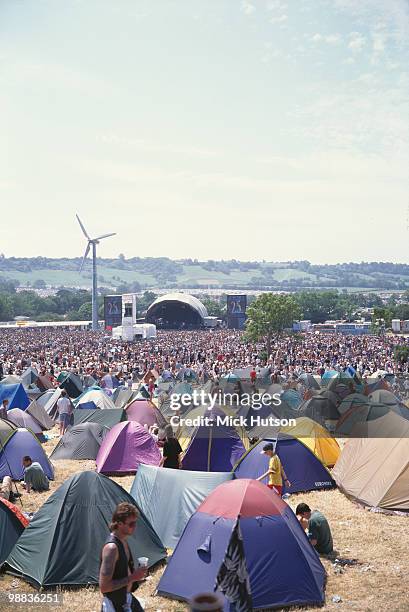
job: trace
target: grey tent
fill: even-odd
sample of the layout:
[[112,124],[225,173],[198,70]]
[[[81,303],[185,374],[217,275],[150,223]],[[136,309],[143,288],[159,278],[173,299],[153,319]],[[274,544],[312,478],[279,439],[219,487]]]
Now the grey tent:
[[[234,478],[231,472],[206,472],[175,470],[168,468],[162,468],[141,464],[139,468],[130,492],[136,501],[138,506],[143,511],[164,544],[167,548],[174,549],[188,521],[205,498],[220,484]],[[166,512],[163,504],[166,499]]]
[[56,415],[57,409],[57,401],[61,396],[62,390],[59,388],[51,390],[45,391],[42,395],[36,398],[36,402],[41,406],[42,406],[49,416],[52,418]]
[[77,425],[81,423],[89,422],[98,423],[109,429],[118,423],[126,420],[126,412],[122,409],[112,409],[108,410],[94,409],[75,409],[73,412],[73,426]]
[[13,423],[7,420],[0,419],[0,450],[8,441],[10,437],[14,434],[17,429],[16,425]]
[[111,398],[116,408],[124,408],[129,403],[136,397],[137,393],[130,388],[122,386],[116,388],[113,393]]
[[1,566],[16,543],[28,522],[28,521],[14,504],[0,497],[0,566]]
[[47,430],[52,429],[55,423],[52,418],[48,414],[44,408],[34,399],[30,404],[26,410],[26,413],[30,414],[40,426],[43,430]]
[[[75,474],[63,483],[47,500],[37,512],[11,552],[7,560],[7,568],[10,572],[23,578],[37,587],[44,587],[58,585],[85,585],[98,583],[101,550],[109,534],[109,525],[116,506],[121,502],[135,503],[134,499],[119,485],[109,478],[95,472],[88,471]],[[144,556],[149,558],[149,568],[166,557],[166,551],[158,537],[143,513],[141,512],[134,534],[127,540],[135,560],[139,557]]]
[[108,430],[98,423],[86,422],[69,428],[60,440],[50,456],[50,459],[55,460],[67,459],[72,460],[95,460],[99,450],[100,446],[105,434]]
[[38,378],[38,374],[37,370],[31,367],[28,367],[21,375],[21,377],[24,387],[28,387],[31,385],[36,384]]
[[44,439],[42,435],[42,429],[36,420],[28,413],[24,411],[19,408],[11,408],[7,413],[8,420],[15,424],[19,428],[24,428],[29,429],[36,435],[40,435]]
[[83,393],[84,389],[80,377],[76,374],[69,372],[63,379],[60,383],[60,388],[65,389],[67,393],[70,398],[76,398]]

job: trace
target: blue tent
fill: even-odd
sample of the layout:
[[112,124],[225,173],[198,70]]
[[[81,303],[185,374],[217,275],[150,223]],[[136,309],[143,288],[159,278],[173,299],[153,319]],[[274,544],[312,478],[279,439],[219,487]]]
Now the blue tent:
[[[188,600],[197,593],[212,592],[218,583],[218,593],[225,593],[225,610],[236,610],[234,594],[241,593],[245,603],[240,609],[256,610],[262,608],[320,605],[324,602],[325,571],[315,550],[311,545],[299,522],[290,507],[277,495],[260,482],[249,480],[234,480],[220,485],[209,495],[189,521],[158,585],[158,594]],[[227,573],[229,580],[222,580]]]
[[244,428],[231,426],[223,423],[223,419],[229,420],[229,412],[226,408],[218,407],[210,411],[205,405],[188,412],[184,419],[192,419],[193,423],[197,419],[207,419],[207,421],[200,421],[200,425],[192,426],[183,425],[177,435],[184,453],[183,460],[183,469],[196,471],[223,472],[231,471],[236,463],[245,452],[248,447],[248,438]]
[[52,480],[54,479],[54,473],[53,468],[47,456],[35,435],[29,430],[22,428],[18,428],[14,432],[8,439],[0,451],[0,481],[6,475],[10,476],[15,480],[19,480],[23,478],[24,474],[24,469],[22,465],[22,458],[26,455],[30,456],[34,462],[40,463],[47,477]]
[[[171,469],[141,464],[131,488],[130,493],[149,521],[165,547],[174,549],[188,521],[205,498],[221,483],[233,479],[233,474],[229,472],[199,472]],[[166,499],[166,511],[163,511],[163,503]]]
[[235,478],[249,478],[256,479],[268,470],[269,457],[261,452],[263,447],[268,442],[276,443],[276,452],[280,459],[287,477],[291,483],[291,487],[287,489],[283,485],[283,492],[294,493],[304,491],[333,488],[336,484],[328,470],[311,450],[298,439],[286,434],[279,434],[278,439],[265,439],[258,442],[240,459],[234,469]]
[[5,399],[9,399],[9,409],[14,408],[19,408],[24,410],[30,405],[30,401],[25,390],[23,385],[21,384],[0,384],[0,403]]

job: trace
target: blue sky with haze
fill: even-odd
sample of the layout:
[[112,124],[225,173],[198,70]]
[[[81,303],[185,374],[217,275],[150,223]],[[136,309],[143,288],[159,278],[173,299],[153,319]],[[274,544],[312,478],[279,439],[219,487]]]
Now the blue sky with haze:
[[0,4],[0,195],[1,201],[0,250],[8,256],[81,256],[85,246],[74,216],[77,211],[91,234],[119,232],[100,246],[99,256],[155,256],[280,261],[302,259],[318,262],[377,260],[408,262],[409,80],[409,2],[403,0],[4,0]]

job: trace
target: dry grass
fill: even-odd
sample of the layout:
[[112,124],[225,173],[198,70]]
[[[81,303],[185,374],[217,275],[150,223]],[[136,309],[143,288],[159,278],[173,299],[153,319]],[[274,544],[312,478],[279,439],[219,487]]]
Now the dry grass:
[[[359,612],[372,612],[376,610],[387,610],[391,612],[403,612],[409,610],[409,593],[406,583],[409,572],[409,519],[401,516],[390,516],[370,512],[351,502],[336,490],[294,495],[288,500],[293,510],[300,501],[304,501],[314,508],[320,509],[327,517],[330,523],[336,549],[340,558],[357,559],[357,565],[345,567],[342,573],[337,572],[332,562],[322,559],[328,574],[326,592],[326,605],[320,610],[355,610]],[[22,499],[25,511],[36,511],[52,492],[56,490],[67,477],[78,471],[96,468],[93,461],[55,462],[56,480],[51,483],[50,492],[30,495],[23,493]],[[150,573],[148,580],[138,589],[138,596],[144,599],[147,610],[167,612],[183,611],[188,609],[185,604],[156,596],[154,592],[164,567],[160,567]],[[77,612],[100,612],[101,596],[96,588],[82,588],[74,591],[64,590],[64,603],[58,610]],[[9,590],[16,592],[34,590],[24,582],[7,575],[0,577],[0,591]],[[134,477],[127,476],[114,479],[129,492]],[[49,454],[57,441],[53,440],[43,445]],[[343,598],[339,604],[331,601],[335,594]],[[12,608],[0,603],[0,610],[11,610]],[[50,609],[36,606],[35,610]]]

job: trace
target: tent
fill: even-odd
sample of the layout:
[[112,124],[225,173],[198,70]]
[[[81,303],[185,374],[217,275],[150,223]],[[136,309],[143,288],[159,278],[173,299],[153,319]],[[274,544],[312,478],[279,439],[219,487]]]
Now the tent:
[[234,468],[235,478],[251,478],[256,479],[268,470],[269,457],[262,452],[263,445],[270,442],[275,443],[276,452],[280,459],[291,486],[288,490],[283,482],[283,492],[294,493],[304,491],[326,489],[335,487],[335,483],[329,471],[307,446],[296,438],[287,434],[279,434],[278,439],[265,439],[258,442],[243,456]]
[[[310,544],[299,522],[289,506],[278,496],[261,483],[250,480],[229,481],[218,486],[199,507],[188,523],[158,585],[158,594],[188,600],[198,593],[213,592],[218,578],[227,573],[232,591],[251,593],[251,602],[247,597],[246,606],[239,608],[249,610],[288,606],[308,606],[324,604],[325,571],[315,550]],[[238,609],[225,600],[224,610]],[[249,590],[245,586],[246,573],[249,581]]]
[[150,426],[156,424],[163,428],[168,423],[158,408],[148,400],[134,400],[127,406],[125,411],[127,420],[137,422],[141,425],[145,425]]
[[7,500],[0,497],[0,566],[2,565],[22,533],[29,522],[16,506]]
[[390,411],[384,416],[356,429],[355,436],[347,441],[333,470],[333,475],[339,488],[349,497],[366,505],[394,511],[398,510],[409,511],[409,421]]
[[318,390],[320,389],[320,385],[316,377],[311,374],[307,373],[303,373],[298,377],[297,381],[303,385],[304,386],[310,389]]
[[77,398],[83,391],[83,386],[81,380],[77,374],[71,373],[65,373],[63,377],[59,376],[58,379],[59,385],[61,389],[66,389],[67,393],[70,398]]
[[[197,472],[155,467],[141,464],[133,483],[130,492],[150,522],[166,548],[174,549],[188,521],[200,504],[218,485],[233,478],[230,472],[225,473]],[[166,509],[162,506],[166,499]]]
[[50,456],[50,459],[55,460],[69,459],[70,460],[95,460],[104,437],[108,430],[98,423],[85,422],[68,429],[60,440]]
[[[68,479],[53,493],[36,513],[30,524],[18,541],[7,560],[7,565],[10,571],[38,587],[44,587],[58,585],[77,585],[98,584],[101,548],[109,534],[109,524],[116,506],[121,502],[135,503],[132,497],[119,485],[110,479],[90,471],[75,474]],[[166,551],[145,516],[141,512],[135,532],[127,540],[135,560],[141,556],[149,557],[149,567],[166,557]]]
[[324,425],[326,421],[337,421],[339,418],[336,401],[332,397],[331,391],[326,393],[320,393],[309,399],[300,406],[300,416],[305,416],[323,425]]
[[115,405],[111,399],[100,387],[91,387],[93,388],[86,389],[80,396],[73,400],[73,403],[76,409],[115,409]]
[[290,388],[285,390],[281,396],[282,401],[289,405],[293,410],[298,410],[301,405],[303,401],[301,394],[295,389]]
[[281,428],[281,433],[290,435],[296,438],[311,450],[318,459],[327,467],[333,467],[340,455],[341,450],[337,441],[330,434],[326,429],[314,421],[306,417],[302,417],[297,420],[295,428],[290,426]]
[[61,396],[62,391],[59,387],[57,389],[45,391],[42,395],[37,398],[36,399],[37,404],[44,408],[44,409],[51,418],[55,416],[57,411],[57,407],[56,405],[58,400]]
[[83,409],[75,409],[73,412],[73,426],[77,425],[81,423],[89,422],[98,423],[109,429],[110,429],[115,425],[126,420],[126,415],[123,409],[102,410],[98,409],[91,410]]
[[0,419],[0,449],[6,444],[8,440],[14,433],[17,429],[17,428],[14,424],[7,420]]
[[25,387],[29,387],[29,386],[37,383],[38,375],[38,371],[35,368],[31,367],[31,366],[25,369],[21,376],[22,382]]
[[24,473],[24,469],[22,465],[22,458],[26,455],[30,456],[34,462],[39,462],[48,478],[54,480],[54,473],[53,468],[36,436],[27,429],[17,428],[0,450],[0,479],[7,475],[11,476],[15,480],[22,480]]
[[39,375],[37,379],[36,383],[39,389],[43,391],[54,388],[54,385],[52,380],[50,376],[46,375]]
[[226,407],[216,407],[210,411],[206,405],[187,412],[183,419],[191,419],[193,423],[200,422],[191,426],[185,424],[177,431],[176,435],[184,452],[182,469],[197,471],[224,472],[230,471],[249,446],[248,437],[243,427],[234,427],[229,424],[229,419],[234,416],[234,412]]
[[96,459],[97,471],[106,474],[135,473],[141,463],[158,466],[161,460],[161,454],[154,439],[145,428],[135,422],[125,421],[114,426],[107,435],[102,443]]
[[337,408],[338,411],[341,416],[353,407],[366,405],[370,402],[369,397],[360,393],[352,393],[345,397],[342,401]]
[[42,429],[38,423],[31,415],[24,411],[18,408],[13,408],[8,411],[7,416],[10,421],[14,423],[17,427],[29,429],[35,434],[41,436],[43,439]]
[[22,384],[0,384],[0,403],[5,399],[9,399],[9,409],[14,408],[20,408],[24,410],[28,406],[30,402],[26,392]]
[[54,422],[43,407],[34,399],[30,404],[26,410],[27,414],[32,416],[35,420],[41,427],[44,430],[48,430],[53,428],[55,423]]
[[339,436],[349,436],[354,428],[358,423],[362,423],[374,420],[386,415],[390,412],[390,408],[384,405],[368,402],[361,405],[356,404],[341,416],[336,426],[335,434]]
[[111,398],[116,408],[123,408],[133,400],[136,395],[135,391],[128,387],[120,386],[115,389],[113,393]]

